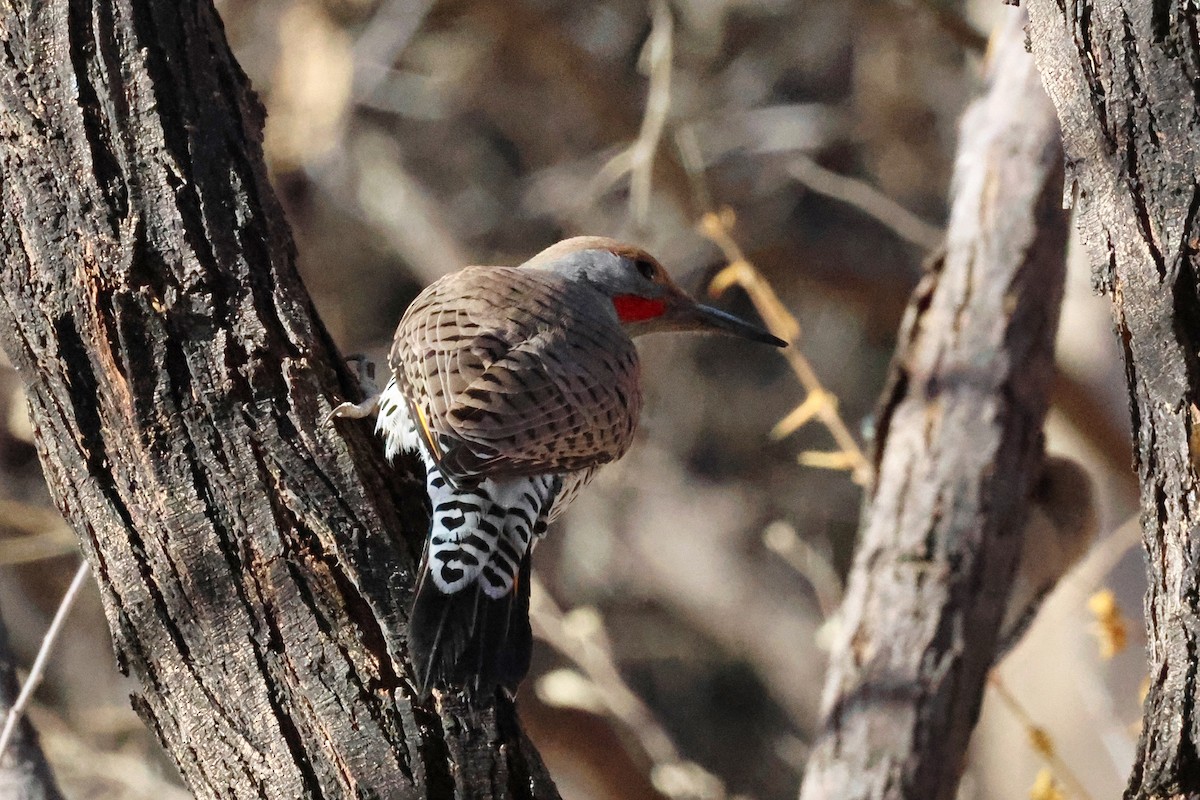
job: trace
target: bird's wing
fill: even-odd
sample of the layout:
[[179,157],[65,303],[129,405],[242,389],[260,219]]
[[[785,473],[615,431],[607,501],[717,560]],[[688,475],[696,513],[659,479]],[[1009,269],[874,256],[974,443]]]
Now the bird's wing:
[[413,403],[433,456],[443,470],[458,479],[574,471],[620,458],[631,443],[641,403],[636,349],[611,315],[605,315],[592,291],[561,282],[544,273],[510,268],[469,268],[437,282],[416,300],[397,331],[390,360],[405,395]]

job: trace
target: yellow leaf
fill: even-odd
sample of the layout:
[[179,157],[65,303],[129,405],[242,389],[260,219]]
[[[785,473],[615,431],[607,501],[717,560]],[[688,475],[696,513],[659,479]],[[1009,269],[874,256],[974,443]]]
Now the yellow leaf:
[[1049,770],[1043,769],[1038,772],[1029,794],[1030,800],[1066,800],[1064,793],[1059,789],[1057,784]]
[[1118,653],[1124,650],[1128,641],[1128,628],[1125,618],[1116,601],[1115,595],[1110,589],[1103,589],[1093,594],[1088,600],[1087,607],[1096,620],[1091,630],[1098,639],[1101,658],[1109,661]]

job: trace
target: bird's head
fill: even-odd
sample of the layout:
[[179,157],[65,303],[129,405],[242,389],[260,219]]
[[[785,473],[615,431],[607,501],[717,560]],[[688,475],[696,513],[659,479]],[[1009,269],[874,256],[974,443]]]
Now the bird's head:
[[523,268],[546,270],[571,280],[584,282],[611,300],[615,314],[631,336],[660,331],[718,331],[781,347],[786,346],[785,342],[757,326],[725,312],[698,303],[675,284],[668,273],[655,258],[639,248],[607,238],[583,236],[564,240],[546,249],[523,264]]

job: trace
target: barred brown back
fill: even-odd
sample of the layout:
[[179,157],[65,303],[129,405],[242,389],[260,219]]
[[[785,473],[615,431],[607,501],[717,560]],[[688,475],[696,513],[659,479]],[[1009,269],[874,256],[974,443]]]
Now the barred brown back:
[[547,271],[502,267],[470,267],[439,279],[414,302],[398,326],[389,360],[403,394],[421,411],[435,440],[434,449],[443,470],[456,477],[497,477],[575,471],[621,458],[631,444],[640,411],[639,365],[636,350],[616,319],[609,299],[586,284],[567,280]]

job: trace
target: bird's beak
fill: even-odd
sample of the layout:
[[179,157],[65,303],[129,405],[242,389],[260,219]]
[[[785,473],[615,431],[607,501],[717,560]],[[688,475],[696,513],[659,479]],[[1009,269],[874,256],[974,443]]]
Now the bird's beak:
[[681,327],[694,330],[713,330],[727,333],[756,342],[773,345],[777,347],[786,347],[788,343],[763,329],[738,317],[712,307],[696,303],[689,298],[688,302],[679,304],[674,310],[674,316]]

